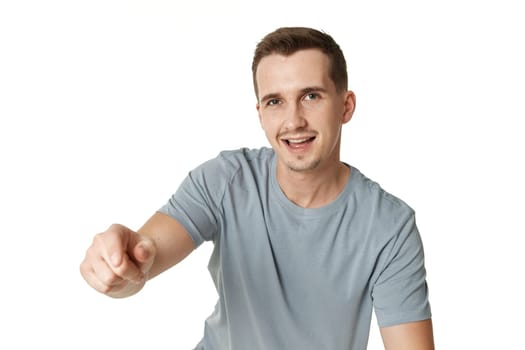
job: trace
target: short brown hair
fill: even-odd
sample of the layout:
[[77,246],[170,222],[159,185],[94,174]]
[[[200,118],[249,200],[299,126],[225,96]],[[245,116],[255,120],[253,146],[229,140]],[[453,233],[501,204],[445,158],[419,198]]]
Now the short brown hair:
[[256,77],[256,71],[261,59],[272,54],[278,54],[288,56],[300,50],[309,49],[318,49],[328,56],[331,63],[330,76],[339,92],[348,90],[348,82],[346,61],[342,51],[339,46],[331,36],[315,29],[304,27],[282,27],[266,35],[258,44],[255,51],[252,66],[253,82],[256,95],[258,97],[258,91]]

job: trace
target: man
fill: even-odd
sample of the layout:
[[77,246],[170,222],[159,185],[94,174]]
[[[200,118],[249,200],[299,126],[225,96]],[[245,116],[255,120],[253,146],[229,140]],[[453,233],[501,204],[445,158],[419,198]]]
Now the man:
[[346,349],[357,350],[366,349],[373,308],[380,326],[385,348],[389,350],[434,349],[422,244],[416,227],[413,210],[400,200],[386,192],[355,168],[340,161],[341,126],[351,119],[355,106],[355,96],[347,87],[346,61],[338,45],[329,35],[309,28],[281,28],[263,38],[256,48],[252,69],[260,123],[272,147],[255,150],[244,149],[226,152],[191,171],[172,198],[136,232],[120,225],[113,225],[107,231],[96,236],[81,266],[81,273],[93,288],[112,297],[127,297],[139,291],[146,281],[178,263],[204,241],[213,241],[214,249],[210,262],[210,271],[220,297],[215,310],[206,321],[204,335],[196,349]]

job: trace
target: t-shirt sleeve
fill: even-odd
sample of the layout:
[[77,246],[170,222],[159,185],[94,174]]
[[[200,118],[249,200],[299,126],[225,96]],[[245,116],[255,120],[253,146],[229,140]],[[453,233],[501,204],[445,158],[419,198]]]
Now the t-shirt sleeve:
[[214,239],[219,229],[220,221],[220,203],[226,181],[221,160],[217,158],[205,163],[191,171],[165,205],[160,208],[159,212],[166,214],[175,219],[183,225],[193,240],[196,246],[200,245],[205,241],[215,240]]
[[424,254],[422,241],[416,225],[414,213],[412,211],[409,215],[405,215],[395,227],[397,232],[388,243],[383,252],[387,254],[383,264],[383,268],[373,287],[372,295],[376,317],[380,328],[409,322],[413,322],[427,319],[431,317],[431,312],[428,297],[428,290],[426,280],[426,272],[424,264]]

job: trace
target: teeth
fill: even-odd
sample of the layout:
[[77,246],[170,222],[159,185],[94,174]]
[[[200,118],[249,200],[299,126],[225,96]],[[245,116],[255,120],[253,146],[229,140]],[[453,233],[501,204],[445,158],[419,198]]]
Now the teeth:
[[288,142],[294,144],[302,143],[308,140],[309,140],[309,138],[306,138],[302,139],[297,139],[293,140],[289,139]]

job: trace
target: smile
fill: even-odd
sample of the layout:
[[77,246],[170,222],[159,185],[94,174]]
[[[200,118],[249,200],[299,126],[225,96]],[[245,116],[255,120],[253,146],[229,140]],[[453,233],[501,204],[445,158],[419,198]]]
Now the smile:
[[285,139],[281,139],[288,147],[297,150],[301,149],[305,149],[307,147],[314,141],[316,137],[312,136],[312,137],[293,138]]
[[311,142],[316,137],[309,137],[311,138],[294,139],[288,139],[284,141],[288,143],[289,144],[299,144],[307,142]]

